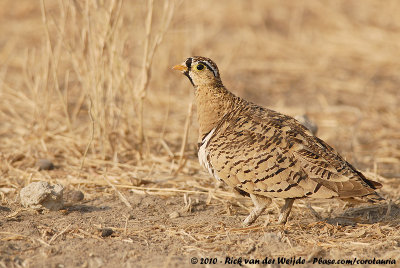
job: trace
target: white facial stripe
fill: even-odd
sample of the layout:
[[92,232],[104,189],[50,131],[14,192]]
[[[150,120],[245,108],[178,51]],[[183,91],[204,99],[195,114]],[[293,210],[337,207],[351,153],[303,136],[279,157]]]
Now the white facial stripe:
[[218,70],[215,69],[212,65],[207,62],[203,62],[207,67],[209,69],[212,71],[215,77],[218,77]]

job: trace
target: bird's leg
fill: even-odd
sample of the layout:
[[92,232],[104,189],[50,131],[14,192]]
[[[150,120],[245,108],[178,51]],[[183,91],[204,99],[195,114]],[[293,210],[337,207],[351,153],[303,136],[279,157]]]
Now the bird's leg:
[[271,198],[266,197],[262,196],[263,197],[252,194],[250,194],[250,196],[254,204],[254,207],[248,217],[244,220],[243,224],[246,226],[248,226],[252,224],[258,218],[268,205],[272,202]]
[[285,224],[290,213],[295,199],[293,198],[286,198],[285,201],[285,203],[281,210],[278,221],[278,224]]

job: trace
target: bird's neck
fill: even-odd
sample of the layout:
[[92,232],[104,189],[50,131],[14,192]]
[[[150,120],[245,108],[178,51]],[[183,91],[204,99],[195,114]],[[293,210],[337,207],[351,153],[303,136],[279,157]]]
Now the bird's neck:
[[195,92],[195,96],[197,107],[197,111],[199,126],[199,141],[205,137],[212,129],[216,127],[225,114],[233,109],[238,98],[221,85],[222,86],[198,86]]

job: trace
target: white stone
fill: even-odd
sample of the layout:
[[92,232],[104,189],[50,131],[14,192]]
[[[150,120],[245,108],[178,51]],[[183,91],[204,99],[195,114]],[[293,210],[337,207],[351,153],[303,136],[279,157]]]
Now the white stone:
[[23,188],[20,192],[20,196],[21,204],[25,207],[29,207],[34,209],[38,209],[58,210],[63,207],[63,186],[59,184],[51,185],[47,182],[42,181],[38,182],[34,182]]

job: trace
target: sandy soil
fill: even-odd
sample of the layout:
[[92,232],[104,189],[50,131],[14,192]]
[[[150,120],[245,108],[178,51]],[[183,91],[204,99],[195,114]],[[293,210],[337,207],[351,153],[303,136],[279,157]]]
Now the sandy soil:
[[[207,195],[192,194],[185,200],[183,195],[170,196],[144,195],[125,192],[130,208],[115,195],[95,198],[68,205],[63,210],[54,212],[38,212],[21,208],[17,203],[0,207],[0,221],[2,240],[0,248],[0,264],[6,267],[160,267],[193,267],[191,259],[217,258],[216,267],[235,267],[237,264],[225,265],[226,258],[257,259],[263,261],[266,257],[276,260],[280,257],[291,258],[303,258],[309,265],[315,258],[332,259],[365,259],[376,258],[399,261],[400,238],[394,229],[399,227],[400,208],[393,204],[387,214],[387,206],[371,206],[341,210],[340,202],[335,200],[310,202],[319,212],[313,213],[302,200],[298,200],[289,221],[285,226],[276,225],[277,206],[270,208],[253,226],[245,228],[240,224],[248,213],[241,203],[250,205],[246,198],[237,198],[232,202],[208,200]],[[280,267],[276,263],[270,267]],[[113,232],[106,233],[109,228]]]

